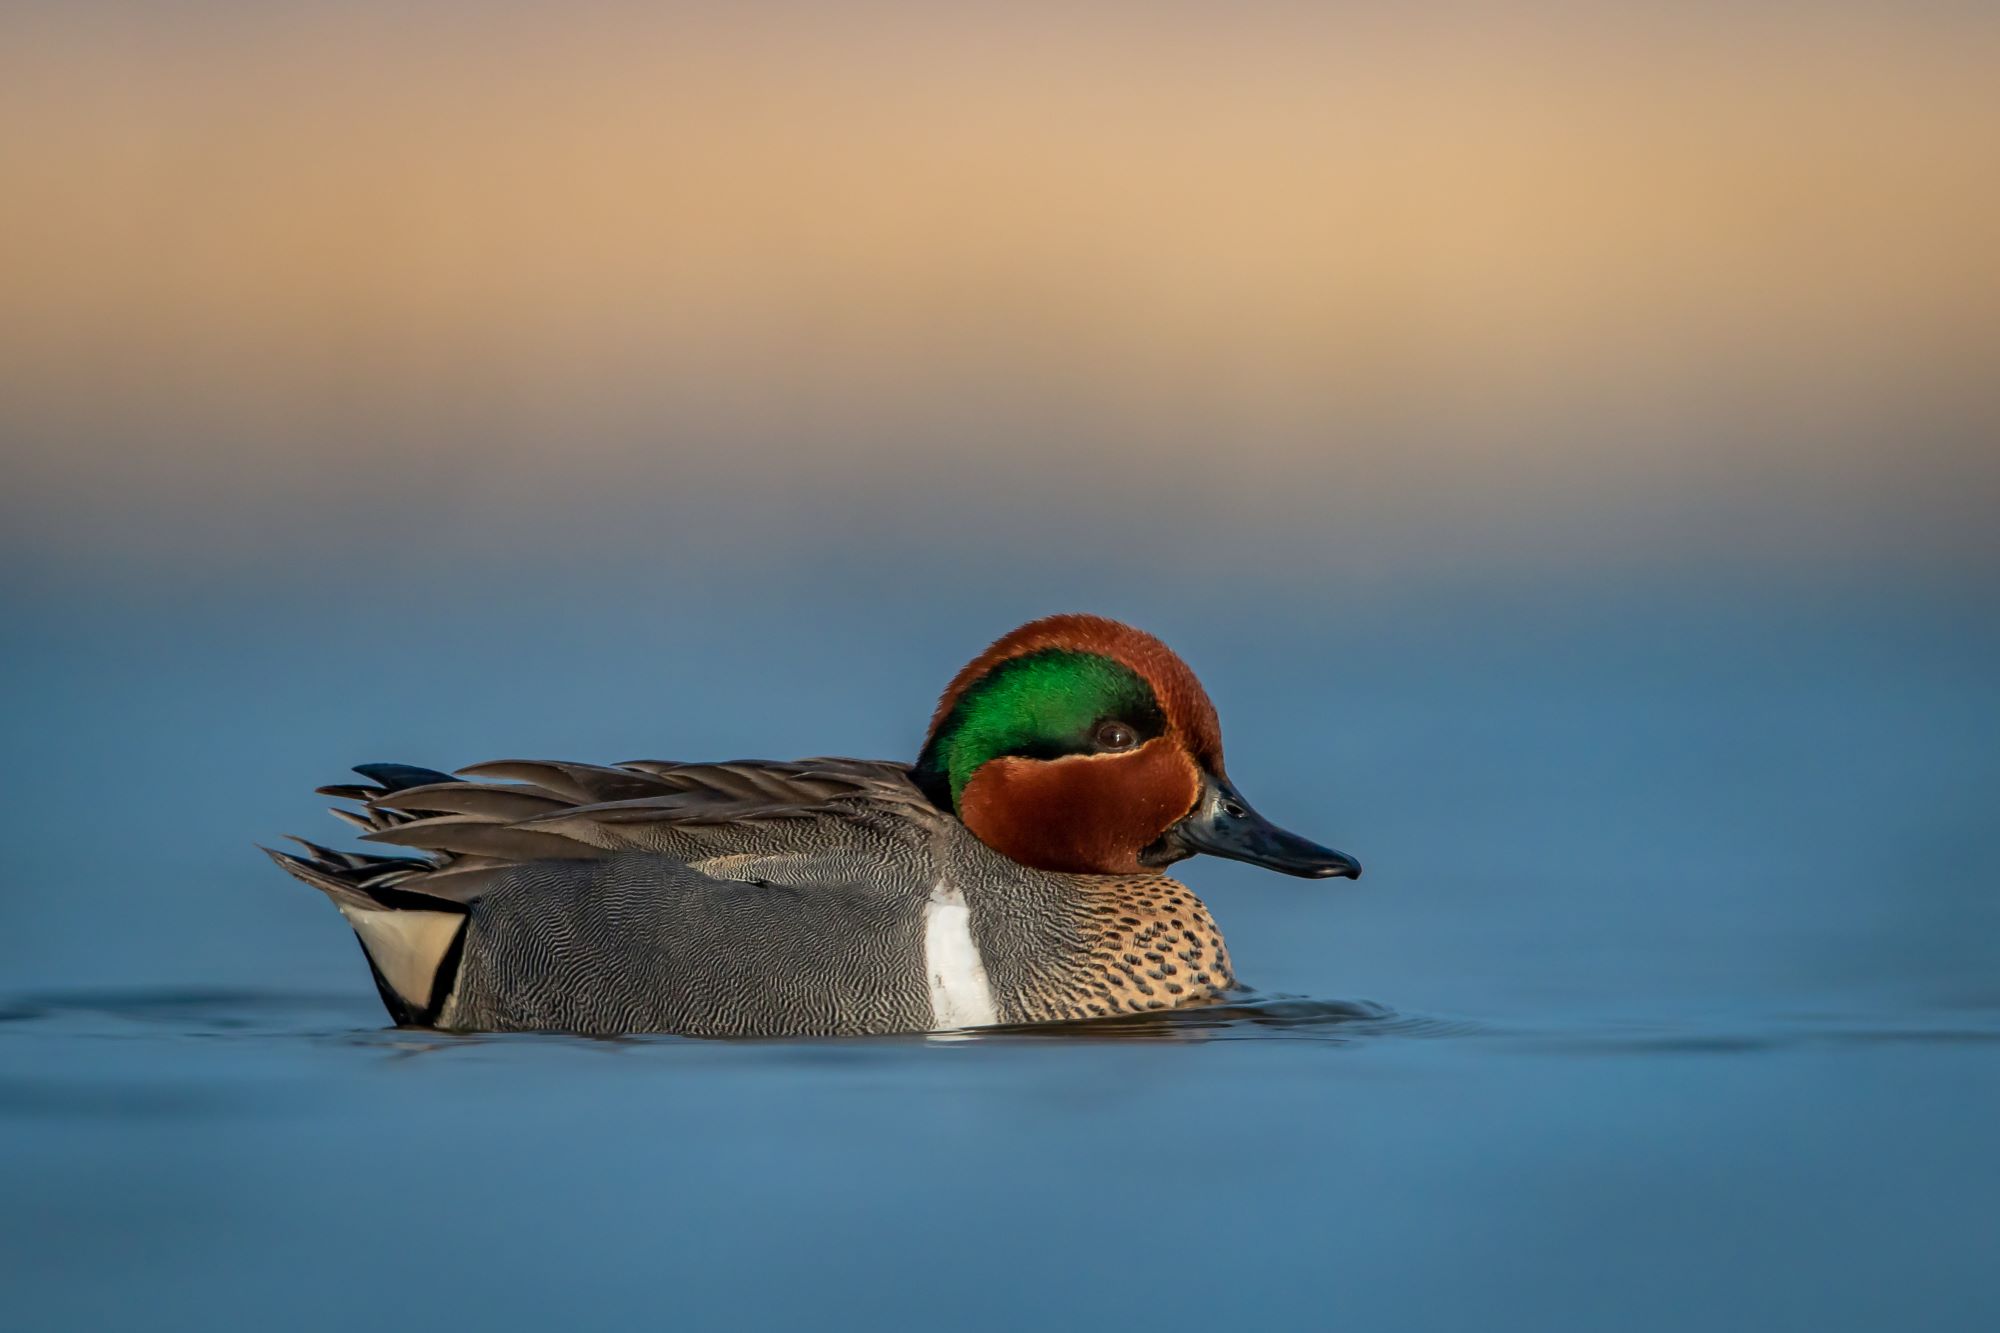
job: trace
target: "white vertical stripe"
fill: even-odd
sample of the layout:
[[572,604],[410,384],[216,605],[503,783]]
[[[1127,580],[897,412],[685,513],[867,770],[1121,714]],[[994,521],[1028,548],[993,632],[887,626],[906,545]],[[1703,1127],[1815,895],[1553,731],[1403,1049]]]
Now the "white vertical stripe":
[[925,962],[933,1015],[933,1031],[993,1025],[999,1021],[987,973],[970,929],[970,910],[962,891],[942,880],[934,887],[925,911]]

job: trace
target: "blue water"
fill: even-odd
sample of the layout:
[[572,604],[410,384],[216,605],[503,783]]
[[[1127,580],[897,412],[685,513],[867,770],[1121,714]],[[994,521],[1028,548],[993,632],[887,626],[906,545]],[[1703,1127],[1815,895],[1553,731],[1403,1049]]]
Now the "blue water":
[[[703,1326],[951,1327],[1236,1323],[1296,1329],[2000,1328],[2000,907],[1991,851],[2000,796],[1999,624],[1982,592],[1611,586],[1389,594],[1027,587],[885,592],[858,582],[701,600],[672,578],[485,589],[474,598],[361,574],[343,584],[45,586],[9,596],[0,945],[0,1282],[7,1329]],[[978,644],[1025,615],[1078,605],[1129,616],[1181,647],[1217,696],[1236,781],[1271,817],[1360,857],[1368,877],[1326,886],[1198,860],[1182,868],[1215,911],[1254,997],[1228,1012],[1106,1029],[838,1042],[450,1038],[387,1030],[351,938],[322,900],[275,873],[249,843],[336,831],[308,790],[352,761],[912,753],[936,688]]]

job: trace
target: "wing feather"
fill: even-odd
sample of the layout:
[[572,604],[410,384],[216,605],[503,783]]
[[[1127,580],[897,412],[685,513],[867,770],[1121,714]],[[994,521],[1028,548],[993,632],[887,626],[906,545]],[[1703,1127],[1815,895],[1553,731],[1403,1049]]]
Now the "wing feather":
[[810,856],[824,841],[814,823],[923,828],[943,816],[918,792],[904,766],[890,762],[821,757],[792,761],[737,760],[711,763],[636,761],[611,766],[548,760],[503,760],[469,766],[456,778],[428,769],[384,763],[357,768],[377,785],[343,784],[320,789],[361,809],[333,811],[368,841],[430,853],[426,859],[372,857],[303,844],[322,872],[358,885],[378,877],[414,892],[469,904],[496,869],[532,861],[591,859],[629,850],[647,850],[699,864],[724,859]]

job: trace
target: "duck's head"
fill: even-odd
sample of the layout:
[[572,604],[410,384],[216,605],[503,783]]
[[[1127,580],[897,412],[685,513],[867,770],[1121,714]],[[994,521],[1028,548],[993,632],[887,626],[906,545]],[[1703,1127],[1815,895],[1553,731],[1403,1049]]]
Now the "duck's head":
[[1089,615],[1058,615],[1031,622],[1002,637],[958,673],[942,695],[914,773],[933,801],[952,811],[989,847],[1030,867],[1070,873],[1125,873],[1158,868],[1201,851],[1304,877],[1360,876],[1355,860],[1274,826],[1251,808],[1226,775],[1217,712],[1191,669],[1159,639],[1116,621]]

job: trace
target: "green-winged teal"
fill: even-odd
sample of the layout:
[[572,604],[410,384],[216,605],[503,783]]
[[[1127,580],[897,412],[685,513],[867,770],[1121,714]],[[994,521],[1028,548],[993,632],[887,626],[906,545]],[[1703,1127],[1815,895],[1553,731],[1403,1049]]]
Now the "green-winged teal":
[[1274,827],[1251,809],[1226,777],[1216,711],[1192,671],[1157,638],[1102,617],[1063,614],[1008,633],[958,673],[940,699],[917,764],[840,759],[600,765],[508,761],[476,765],[459,777],[395,764],[358,768],[372,783],[319,789],[362,806],[339,811],[367,840],[421,850],[422,858],[348,854],[301,842],[306,854],[270,853],[284,869],[330,896],[359,936],[383,999],[397,1023],[460,1030],[557,1030],[588,1033],[662,1032],[722,1036],[895,1033],[1072,1019],[1210,1003],[1235,984],[1221,936],[1203,903],[1161,868],[1200,851],[1307,877],[1359,876],[1356,861]]

